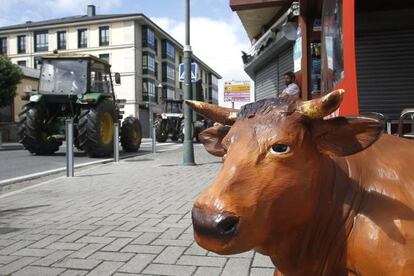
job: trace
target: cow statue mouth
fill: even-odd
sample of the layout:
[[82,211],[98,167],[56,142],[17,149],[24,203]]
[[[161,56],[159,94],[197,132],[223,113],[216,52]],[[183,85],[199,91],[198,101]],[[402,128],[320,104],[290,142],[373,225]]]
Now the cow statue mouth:
[[232,213],[224,211],[216,212],[198,206],[194,206],[192,210],[192,217],[194,233],[194,238],[199,245],[208,250],[221,254],[234,254],[234,249],[230,249],[238,236],[240,225],[240,218]]

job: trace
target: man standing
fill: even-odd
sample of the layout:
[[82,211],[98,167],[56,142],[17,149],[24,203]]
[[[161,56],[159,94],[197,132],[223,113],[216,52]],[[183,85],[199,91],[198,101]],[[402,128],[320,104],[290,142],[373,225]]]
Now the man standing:
[[295,83],[295,75],[293,72],[289,71],[284,74],[284,80],[287,87],[283,90],[280,96],[281,97],[290,97],[298,99],[300,96],[300,90],[299,86]]

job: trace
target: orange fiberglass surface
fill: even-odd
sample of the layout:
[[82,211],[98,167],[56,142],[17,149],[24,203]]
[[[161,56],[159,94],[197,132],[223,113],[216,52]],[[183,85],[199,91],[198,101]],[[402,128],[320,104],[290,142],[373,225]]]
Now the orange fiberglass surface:
[[414,142],[382,133],[382,125],[374,119],[359,117],[341,117],[322,119],[339,107],[344,97],[344,90],[336,90],[319,99],[305,102],[279,98],[266,99],[244,106],[240,111],[221,108],[210,104],[191,101],[186,101],[195,111],[220,123],[200,134],[200,139],[207,151],[223,158],[223,165],[214,182],[194,203],[192,214],[195,239],[200,246],[219,254],[234,254],[252,250],[270,256],[277,269],[274,275],[414,275],[414,175],[413,170]]

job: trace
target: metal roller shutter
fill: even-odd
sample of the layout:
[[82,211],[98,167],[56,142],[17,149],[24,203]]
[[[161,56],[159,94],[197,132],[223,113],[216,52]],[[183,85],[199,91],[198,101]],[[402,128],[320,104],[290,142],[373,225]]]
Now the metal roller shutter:
[[279,78],[278,82],[279,86],[278,87],[278,91],[281,92],[286,86],[284,82],[284,74],[289,71],[293,71],[294,69],[293,56],[293,48],[289,48],[289,49],[279,55]]
[[384,31],[371,31],[367,30],[361,31],[356,34],[357,79],[358,85],[359,107],[360,113],[369,112],[379,112],[384,114],[390,118],[397,118],[403,108],[414,107],[414,28],[404,29]]
[[276,57],[273,62],[269,63],[255,74],[255,101],[276,96],[276,92],[278,87],[278,60]]
[[283,52],[278,56],[274,60],[263,67],[255,73],[255,101],[259,100],[272,97],[276,97],[277,93],[282,91],[285,87],[283,78],[283,74],[289,71],[293,71],[293,50],[290,46],[290,48]]

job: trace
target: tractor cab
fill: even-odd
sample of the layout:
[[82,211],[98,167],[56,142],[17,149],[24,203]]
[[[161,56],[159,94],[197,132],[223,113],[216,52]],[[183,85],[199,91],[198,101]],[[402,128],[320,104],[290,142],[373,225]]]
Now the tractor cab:
[[[65,137],[65,121],[69,118],[73,119],[75,126],[75,145],[78,149],[83,150],[91,157],[101,157],[110,155],[113,151],[114,123],[122,119],[119,101],[115,97],[110,67],[109,63],[92,55],[67,53],[42,56],[40,79],[38,90],[26,98],[30,102],[24,106],[20,114],[19,131],[21,142],[30,153],[41,155],[51,154],[57,151]],[[121,143],[125,151],[137,151],[141,142],[141,127],[137,118],[129,117],[123,121],[121,129]],[[120,83],[119,74],[115,74],[115,82]]]
[[[55,98],[61,96],[67,98],[73,96],[77,97],[81,102],[89,99],[89,103],[93,101],[90,99],[106,95],[112,97],[114,93],[110,68],[110,64],[103,60],[90,55],[80,54],[72,55],[57,54],[42,57],[42,62],[38,93],[47,97],[51,96]],[[88,93],[89,95],[84,98]]]
[[183,112],[182,107],[183,101],[181,100],[166,100],[165,104],[164,113],[161,114],[161,116],[164,120],[165,119],[168,117],[174,117],[183,118]]

